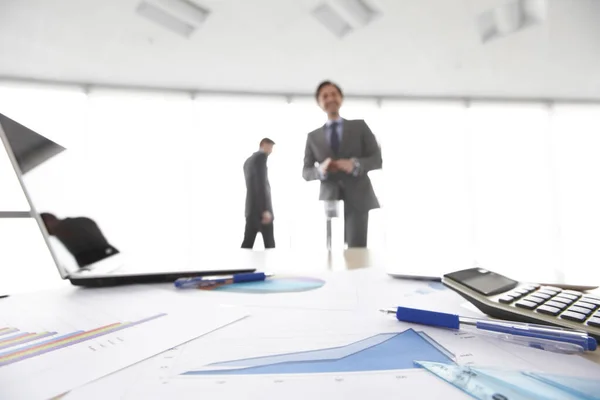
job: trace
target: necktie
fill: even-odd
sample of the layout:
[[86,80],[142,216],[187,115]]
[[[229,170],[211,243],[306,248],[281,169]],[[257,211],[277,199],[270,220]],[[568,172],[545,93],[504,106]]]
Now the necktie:
[[332,152],[335,156],[337,156],[339,151],[340,143],[338,132],[338,122],[333,122],[330,126],[330,134],[331,132],[330,140],[330,145]]

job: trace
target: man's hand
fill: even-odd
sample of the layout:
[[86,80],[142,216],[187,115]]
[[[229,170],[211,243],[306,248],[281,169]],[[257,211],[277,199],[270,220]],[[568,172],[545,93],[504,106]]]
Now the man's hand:
[[325,175],[332,161],[332,159],[330,158],[328,158],[323,161],[323,162],[319,164],[318,168],[321,175]]
[[272,214],[268,211],[264,211],[262,214],[262,216],[261,223],[264,225],[270,224],[272,222],[273,218]]
[[338,159],[340,160],[336,160],[336,166],[338,169],[343,171],[349,174],[352,173],[355,167],[354,161],[350,159]]

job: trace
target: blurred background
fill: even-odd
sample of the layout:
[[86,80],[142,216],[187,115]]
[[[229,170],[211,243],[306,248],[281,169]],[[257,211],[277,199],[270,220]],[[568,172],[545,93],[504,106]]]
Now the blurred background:
[[[581,273],[600,266],[600,4],[593,0],[372,0],[142,0],[1,0],[0,5],[0,111],[68,149],[27,175],[35,201],[60,217],[87,215],[96,220],[111,243],[143,260],[198,261],[206,251],[238,249],[243,238],[245,189],[242,165],[264,136],[277,142],[268,164],[275,212],[275,238],[278,248],[302,251],[325,247],[325,220],[316,182],[307,183],[300,177],[307,133],[327,120],[313,98],[317,83],[327,78],[337,82],[347,93],[341,116],[366,120],[382,146],[384,168],[370,174],[383,207],[370,214],[369,248],[396,251],[399,263],[414,266],[446,265],[449,270],[469,267],[475,262],[496,270],[560,270]],[[344,247],[340,229],[333,247]]]

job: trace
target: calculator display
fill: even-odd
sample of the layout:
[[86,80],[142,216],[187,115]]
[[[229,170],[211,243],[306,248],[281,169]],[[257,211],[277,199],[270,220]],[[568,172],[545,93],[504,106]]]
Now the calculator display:
[[517,286],[518,282],[496,273],[480,268],[472,268],[445,275],[445,277],[453,280],[483,295],[488,296],[504,292]]

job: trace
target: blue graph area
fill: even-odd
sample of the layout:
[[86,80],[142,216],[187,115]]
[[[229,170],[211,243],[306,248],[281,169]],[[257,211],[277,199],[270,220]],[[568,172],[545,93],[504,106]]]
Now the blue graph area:
[[379,334],[345,346],[318,350],[222,362],[211,364],[202,369],[186,372],[182,375],[237,375],[282,374],[331,373],[409,369],[415,368],[413,360],[423,360],[444,363],[453,363],[450,353],[423,333],[410,329],[400,333]]
[[278,293],[301,292],[313,290],[321,288],[325,284],[325,280],[307,277],[284,276],[280,277],[275,277],[264,281],[237,283],[236,284],[224,285],[211,290],[219,291],[245,293]]
[[443,291],[448,289],[440,282],[429,282],[426,287],[420,288],[416,290],[416,293],[424,295],[430,294],[439,291]]

